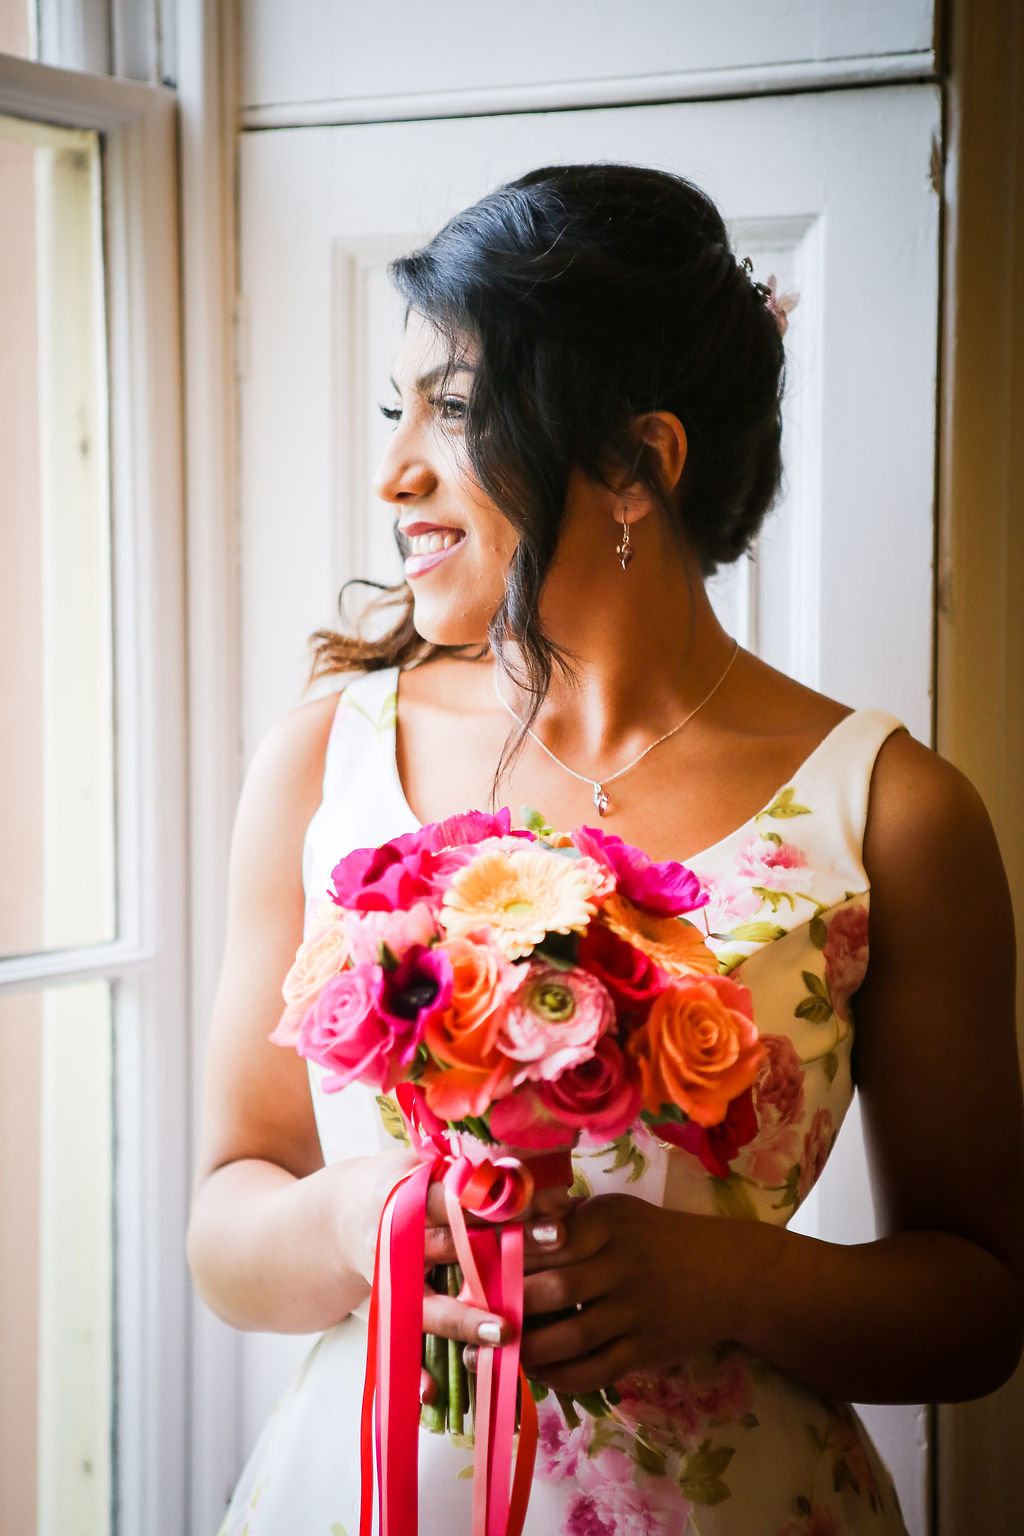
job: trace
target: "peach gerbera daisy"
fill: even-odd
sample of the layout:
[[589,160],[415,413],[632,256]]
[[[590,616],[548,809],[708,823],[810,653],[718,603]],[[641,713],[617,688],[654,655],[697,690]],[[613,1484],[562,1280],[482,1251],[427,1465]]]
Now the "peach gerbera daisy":
[[486,851],[456,872],[444,897],[440,918],[449,938],[463,936],[484,928],[490,929],[495,944],[508,959],[517,959],[529,954],[548,932],[583,932],[594,912],[594,871],[586,868],[581,861],[560,857],[533,845],[512,850]]
[[707,975],[718,974],[718,961],[697,929],[679,917],[654,915],[637,907],[615,892],[601,905],[601,919],[613,932],[647,955],[666,972],[674,976],[696,973]]

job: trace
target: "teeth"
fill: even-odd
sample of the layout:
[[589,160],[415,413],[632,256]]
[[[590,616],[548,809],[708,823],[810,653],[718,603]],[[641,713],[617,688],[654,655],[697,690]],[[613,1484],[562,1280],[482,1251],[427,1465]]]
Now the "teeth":
[[408,540],[410,552],[415,555],[421,555],[434,553],[451,548],[458,540],[458,534],[450,532],[433,531],[429,533],[412,536]]

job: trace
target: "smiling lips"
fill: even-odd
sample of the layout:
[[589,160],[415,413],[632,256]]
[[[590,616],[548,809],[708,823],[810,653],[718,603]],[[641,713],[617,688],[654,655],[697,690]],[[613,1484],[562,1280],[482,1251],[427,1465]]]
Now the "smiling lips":
[[401,530],[409,551],[404,563],[404,573],[407,579],[422,575],[445,559],[464,539],[464,530],[435,525],[413,524]]

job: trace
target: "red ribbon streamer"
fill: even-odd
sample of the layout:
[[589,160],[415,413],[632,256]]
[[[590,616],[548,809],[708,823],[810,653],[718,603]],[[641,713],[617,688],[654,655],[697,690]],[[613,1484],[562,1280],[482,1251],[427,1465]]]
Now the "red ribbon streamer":
[[[478,1354],[474,1462],[473,1536],[521,1536],[530,1495],[538,1434],[536,1408],[519,1360],[523,1312],[523,1226],[514,1221],[528,1206],[536,1188],[568,1186],[573,1178],[568,1150],[530,1158],[529,1165],[510,1155],[476,1162],[461,1151],[459,1138],[432,1115],[414,1085],[401,1084],[396,1092],[420,1165],[402,1179],[386,1200],[379,1225],[368,1324],[367,1358],[362,1405],[360,1459],[361,1479],[360,1536],[372,1536],[375,1467],[380,1536],[418,1536],[418,1443],[426,1197],[430,1182],[443,1181],[447,1212],[465,1281],[459,1299],[508,1319],[514,1330],[513,1341],[498,1348],[481,1345]],[[519,1443],[512,1475],[517,1389],[520,1397]],[[466,1211],[497,1225],[466,1227]]]

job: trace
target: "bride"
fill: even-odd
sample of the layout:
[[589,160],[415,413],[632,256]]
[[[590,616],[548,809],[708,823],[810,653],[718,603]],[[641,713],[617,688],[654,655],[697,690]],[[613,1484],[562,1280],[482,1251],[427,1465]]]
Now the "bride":
[[[540,1200],[527,1221],[527,1314],[563,1314],[523,1333],[523,1366],[542,1388],[541,1449],[527,1532],[812,1536],[904,1530],[891,1484],[849,1402],[953,1401],[991,1392],[1012,1373],[1021,1349],[1024,1255],[1021,1109],[1013,1021],[1013,932],[1006,882],[985,809],[963,777],[878,710],[853,710],[772,670],[722,632],[703,581],[749,546],[779,487],[784,305],[733,256],[716,207],[686,180],[648,169],[597,165],[540,169],[482,199],[392,271],[409,313],[385,414],[395,425],[375,486],[394,514],[406,568],[384,639],[315,636],[317,673],[337,676],[340,693],[308,703],[279,724],[257,754],[241,797],[232,859],[227,946],[213,1021],[188,1257],[202,1297],[236,1328],[325,1333],[242,1474],[224,1529],[254,1535],[355,1529],[365,1304],[380,1208],[412,1156],[389,1137],[365,1088],[327,1097],[297,1055],[268,1043],[306,914],[340,855],[471,807],[534,805],[559,829],[598,823],[652,856],[690,864],[708,893],[709,945],[741,966],[769,1052],[755,1094],[759,1136],[716,1180],[689,1153],[637,1137],[626,1168],[581,1149],[576,1161],[588,1198]],[[820,1172],[855,1086],[861,1102],[880,1235],[849,1247],[792,1234],[785,1224]],[[467,1455],[442,1437],[421,1436],[421,1522],[431,1536],[470,1530]],[[424,1289],[424,1329],[476,1348],[508,1339],[508,1322]],[[590,1391],[615,1381],[624,1401],[611,1422],[567,1424],[552,1394]],[[454,1260],[442,1201],[431,1191],[427,1264]]]

